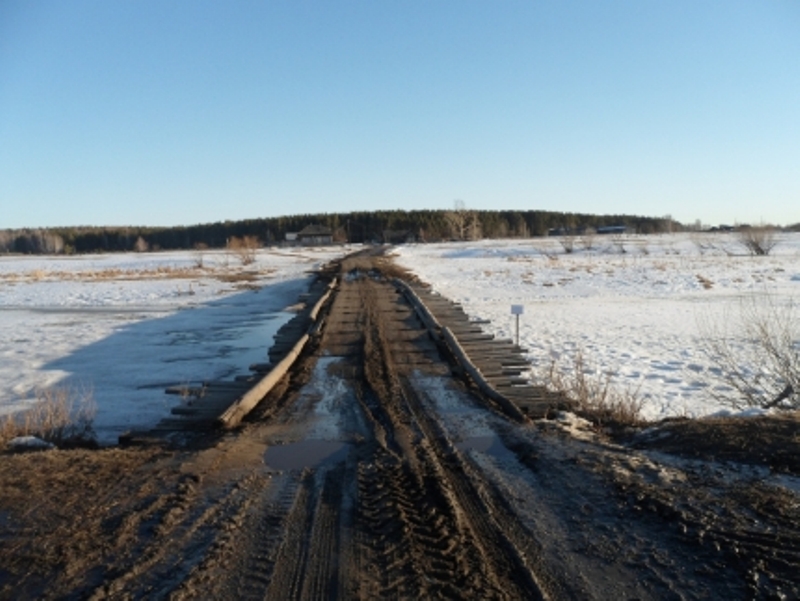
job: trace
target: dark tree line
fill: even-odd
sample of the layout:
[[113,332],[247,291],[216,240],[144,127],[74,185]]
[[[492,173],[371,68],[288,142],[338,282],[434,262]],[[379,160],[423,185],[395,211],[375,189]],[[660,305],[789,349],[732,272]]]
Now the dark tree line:
[[654,233],[680,230],[681,226],[670,219],[622,215],[597,215],[543,211],[468,211],[463,214],[453,211],[430,210],[412,211],[395,210],[342,213],[308,214],[171,227],[76,227],[33,229],[0,230],[0,253],[43,254],[110,252],[144,250],[168,250],[202,248],[222,248],[233,238],[254,237],[267,245],[285,242],[287,233],[298,232],[308,225],[324,225],[332,231],[334,241],[355,243],[412,240],[427,242],[465,238],[466,231],[471,239],[545,236],[553,230],[576,231],[592,228],[623,225],[631,232]]

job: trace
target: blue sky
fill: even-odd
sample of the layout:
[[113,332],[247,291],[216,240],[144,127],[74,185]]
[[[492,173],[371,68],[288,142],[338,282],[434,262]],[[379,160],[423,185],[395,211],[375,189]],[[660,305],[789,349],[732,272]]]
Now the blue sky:
[[175,225],[301,213],[387,209],[448,209],[459,198],[470,208],[671,215],[682,222],[800,222],[800,1],[551,1],[389,0],[356,2],[152,0],[0,1],[0,227],[88,225]]

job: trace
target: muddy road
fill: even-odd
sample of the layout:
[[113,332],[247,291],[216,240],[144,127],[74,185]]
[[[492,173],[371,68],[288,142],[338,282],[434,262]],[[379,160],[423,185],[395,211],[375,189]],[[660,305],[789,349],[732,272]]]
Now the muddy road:
[[60,451],[0,456],[0,598],[101,599],[800,599],[800,480],[792,465],[779,474],[760,463],[722,462],[668,452],[647,432],[636,437],[637,445],[614,443],[586,422],[574,417],[518,423],[452,375],[451,365],[386,276],[393,268],[382,258],[348,258],[341,266],[342,281],[315,346],[237,431],[206,437],[180,449],[151,447],[89,451]]

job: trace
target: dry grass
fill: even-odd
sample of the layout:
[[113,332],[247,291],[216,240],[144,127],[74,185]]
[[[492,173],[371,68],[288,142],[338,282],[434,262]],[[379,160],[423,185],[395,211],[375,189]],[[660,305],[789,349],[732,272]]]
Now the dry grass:
[[9,283],[75,281],[92,283],[96,282],[117,281],[166,280],[196,279],[210,276],[225,281],[238,281],[255,279],[259,275],[270,275],[275,269],[250,269],[240,273],[232,270],[227,265],[217,266],[208,266],[204,264],[202,257],[198,257],[192,266],[160,266],[152,268],[132,269],[111,268],[102,270],[63,271],[59,270],[35,270],[31,272],[0,274],[0,280]]
[[260,273],[250,271],[242,271],[244,272],[232,273],[227,273],[216,275],[216,280],[227,283],[256,282],[260,278]]
[[708,290],[713,288],[713,282],[707,278],[697,273],[696,277],[698,281],[703,287],[704,289]]
[[34,436],[58,446],[86,446],[94,443],[93,420],[96,409],[91,391],[69,387],[51,387],[41,389],[36,392],[37,401],[29,410],[6,416],[0,422],[0,446],[4,446],[14,438],[24,436]]
[[255,262],[257,251],[261,245],[260,241],[254,236],[244,236],[241,238],[234,236],[228,240],[227,249],[239,260],[242,265],[249,265]]
[[203,268],[193,267],[160,266],[156,268],[144,269],[127,269],[113,268],[101,270],[62,271],[56,270],[45,270],[39,269],[25,273],[12,273],[0,275],[0,278],[11,281],[78,281],[97,282],[115,280],[129,280],[134,281],[148,279],[176,279],[197,277],[198,273]]
[[623,428],[641,426],[644,422],[642,411],[644,401],[640,398],[638,389],[622,388],[613,382],[613,373],[597,371],[589,366],[582,351],[578,351],[567,366],[554,359],[539,372],[533,375],[534,381],[552,391],[562,393],[576,404],[578,413],[599,427]]

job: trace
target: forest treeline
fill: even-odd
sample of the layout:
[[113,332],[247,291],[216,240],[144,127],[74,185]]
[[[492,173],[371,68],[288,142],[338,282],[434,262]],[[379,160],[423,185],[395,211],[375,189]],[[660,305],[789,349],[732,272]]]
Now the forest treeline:
[[43,254],[57,254],[210,248],[223,248],[234,238],[248,237],[266,245],[284,243],[287,233],[295,233],[310,225],[320,225],[331,229],[334,242],[388,242],[409,241],[430,242],[448,240],[545,236],[554,231],[578,232],[590,228],[625,226],[629,232],[650,233],[680,230],[682,226],[668,217],[657,218],[623,215],[597,215],[543,211],[475,211],[457,207],[453,210],[404,211],[400,210],[296,215],[171,227],[80,227],[9,229],[0,230],[0,253]]

